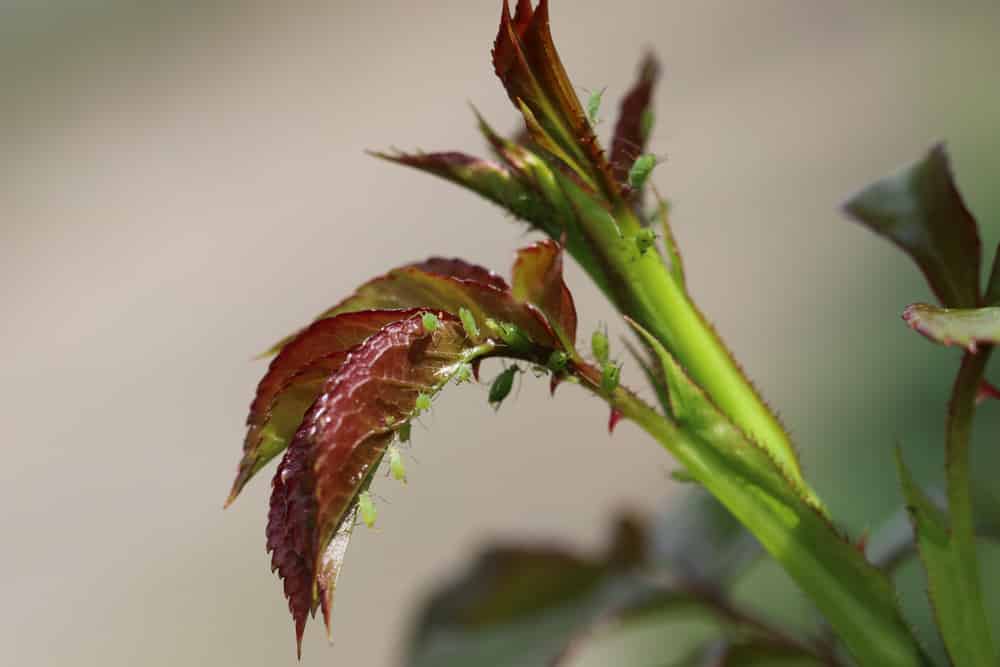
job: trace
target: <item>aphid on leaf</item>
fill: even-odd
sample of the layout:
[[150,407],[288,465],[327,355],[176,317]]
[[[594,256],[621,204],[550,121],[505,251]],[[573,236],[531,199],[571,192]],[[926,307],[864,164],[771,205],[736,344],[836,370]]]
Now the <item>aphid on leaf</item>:
[[592,92],[589,97],[587,104],[587,114],[591,125],[595,127],[598,123],[598,116],[600,109],[602,98],[606,88],[601,88],[600,90]]
[[605,363],[602,368],[601,387],[603,391],[610,394],[618,387],[620,379],[620,366],[613,363]]
[[406,483],[407,479],[405,469],[399,449],[396,447],[390,447],[388,452],[390,463],[390,471],[394,479]]
[[397,432],[400,442],[406,443],[410,441],[412,428],[411,423],[408,421],[401,424]]
[[654,232],[651,229],[645,228],[637,232],[634,238],[634,242],[638,251],[640,256],[643,256],[650,248],[654,246],[656,237]]
[[479,328],[473,315],[467,308],[463,307],[459,311],[459,315],[466,335],[471,339],[477,339],[480,334]]
[[417,397],[415,403],[414,414],[415,416],[427,411],[430,410],[432,404],[431,397],[421,392]]
[[359,495],[358,504],[360,513],[362,520],[368,528],[372,528],[375,524],[377,516],[377,512],[369,491],[364,491]]
[[515,351],[520,352],[530,352],[532,345],[531,341],[527,336],[517,325],[506,322],[501,322],[491,319],[487,319],[486,324],[503,342]]
[[550,355],[546,365],[548,369],[554,373],[562,373],[567,369],[569,361],[568,355],[564,352],[560,350],[554,350]]
[[606,364],[609,360],[610,348],[606,330],[599,328],[593,332],[591,339],[591,349],[594,357],[600,364]]
[[640,119],[640,135],[643,140],[644,141],[648,140],[653,128],[655,121],[655,114],[651,109],[647,109],[642,112]]
[[641,190],[659,161],[654,154],[645,154],[638,157],[633,164],[629,171],[628,178],[628,185],[634,190]]
[[440,322],[437,316],[429,312],[427,312],[422,315],[422,323],[424,330],[428,333],[432,333],[440,327]]
[[505,369],[494,379],[489,392],[488,402],[494,409],[498,409],[502,403],[508,396],[512,390],[515,374],[520,371],[518,365],[513,365]]
[[472,381],[473,375],[473,370],[471,364],[467,363],[461,363],[454,375],[456,385],[457,384],[461,384]]

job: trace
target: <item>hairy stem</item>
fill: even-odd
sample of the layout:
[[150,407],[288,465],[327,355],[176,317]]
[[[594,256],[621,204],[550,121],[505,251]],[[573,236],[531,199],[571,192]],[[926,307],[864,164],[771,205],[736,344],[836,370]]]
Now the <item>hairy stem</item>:
[[768,481],[749,467],[744,467],[647,405],[630,391],[622,387],[609,394],[600,388],[600,369],[586,364],[577,364],[576,371],[582,385],[605,400],[625,418],[633,421],[662,445],[710,492],[757,537],[761,544],[784,568],[817,606],[860,664],[875,667],[915,666],[924,664],[921,654],[899,613],[891,587],[851,544],[840,538],[824,517],[805,503],[773,492]]

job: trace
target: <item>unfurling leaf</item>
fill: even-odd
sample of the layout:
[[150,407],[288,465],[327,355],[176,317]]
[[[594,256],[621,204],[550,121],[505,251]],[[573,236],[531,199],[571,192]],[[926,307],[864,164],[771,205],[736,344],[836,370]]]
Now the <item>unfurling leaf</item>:
[[[299,644],[308,614],[320,604],[329,627],[330,607],[333,584],[320,577],[331,570],[323,566],[328,547],[345,532],[345,521],[352,521],[356,510],[393,436],[392,424],[405,424],[414,414],[418,397],[433,394],[446,383],[470,346],[458,319],[446,312],[435,312],[441,326],[432,333],[425,332],[421,312],[387,325],[352,351],[337,373],[327,381],[321,394],[306,414],[274,477],[267,533],[273,566],[283,580]],[[362,504],[362,517],[368,524],[372,508]]]
[[620,201],[620,190],[556,50],[550,31],[548,0],[541,0],[534,10],[528,1],[520,0],[513,18],[505,0],[499,29],[493,51],[494,68],[515,107],[521,111],[531,132],[533,141],[561,159],[591,187],[601,192],[609,202]]
[[926,304],[913,304],[904,310],[903,319],[913,329],[933,341],[946,346],[957,345],[965,348],[972,353],[976,353],[979,345],[1000,343],[1000,307],[987,307],[971,309],[948,309]]
[[953,179],[948,156],[943,145],[937,145],[920,161],[867,187],[849,200],[845,207],[848,214],[875,232],[889,239],[909,254],[922,270],[930,286],[943,306],[951,308],[971,308],[980,305],[979,278],[981,258],[980,241],[976,222],[966,206]]
[[637,158],[644,153],[650,134],[653,120],[652,105],[652,98],[656,82],[659,76],[659,66],[653,55],[646,55],[640,66],[638,80],[622,101],[611,145],[611,163],[614,174],[619,183],[627,184],[630,168]]

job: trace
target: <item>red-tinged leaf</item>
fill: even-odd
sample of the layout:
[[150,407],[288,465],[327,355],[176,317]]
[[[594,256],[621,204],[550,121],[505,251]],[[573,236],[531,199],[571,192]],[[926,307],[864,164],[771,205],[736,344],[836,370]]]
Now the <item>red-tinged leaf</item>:
[[[432,258],[426,262],[413,264],[395,269],[364,284],[352,295],[320,315],[318,319],[330,318],[343,313],[365,310],[384,310],[422,308],[438,309],[457,314],[461,308],[467,308],[481,325],[488,318],[517,325],[534,342],[545,347],[556,347],[557,339],[544,316],[534,307],[516,301],[502,279],[483,268],[455,259]],[[273,350],[279,350],[290,341],[292,336],[274,346]],[[453,272],[448,274],[440,273],[446,269]]]
[[577,314],[572,296],[563,279],[563,259],[562,246],[551,240],[544,240],[519,250],[512,272],[512,291],[516,300],[534,305],[546,316],[550,325],[560,338],[565,349],[574,349],[577,326]]
[[550,141],[558,146],[557,155],[612,202],[620,199],[619,187],[557,53],[550,31],[548,1],[542,0],[533,11],[529,2],[519,1],[515,16],[511,18],[508,4],[505,0],[493,53],[494,69],[515,106],[524,112],[535,143],[542,145]]
[[344,557],[359,493],[367,487],[393,436],[393,428],[411,418],[419,394],[433,394],[447,382],[463,360],[463,352],[472,346],[457,318],[443,311],[436,311],[439,325],[432,333],[425,330],[421,312],[389,324],[354,348],[335,376],[328,380],[321,395],[309,410],[279,466],[274,479],[267,533],[272,563],[283,580],[299,643],[308,614],[320,604],[328,624],[336,578]]
[[471,282],[485,284],[498,290],[507,291],[509,286],[503,277],[486,268],[455,258],[432,257],[424,261],[413,265],[416,268],[438,275]]
[[638,79],[621,103],[618,120],[615,128],[611,145],[611,164],[614,175],[620,184],[627,185],[630,168],[637,158],[644,153],[649,138],[646,119],[651,113],[652,99],[655,86],[659,77],[660,67],[655,58],[650,54],[645,57],[640,66]]
[[871,185],[850,199],[845,208],[848,214],[878,234],[886,237],[909,254],[922,270],[930,286],[943,305],[950,308],[971,308],[980,305],[979,281],[981,254],[977,223],[965,204],[953,178],[947,153],[943,145],[937,145],[920,161]]
[[608,430],[609,434],[613,433],[616,427],[622,419],[623,415],[621,411],[613,407],[610,412],[608,426]]
[[975,355],[980,345],[1000,344],[1000,307],[988,307],[968,309],[956,309],[940,308],[932,305],[919,303],[908,306],[904,311],[902,316],[907,325],[931,340],[944,346],[959,345]]
[[430,173],[467,188],[511,212],[515,217],[531,222],[551,218],[551,207],[538,191],[527,186],[517,175],[506,168],[489,161],[456,152],[414,153],[387,154],[375,152],[374,156]]
[[997,388],[992,384],[984,380],[980,385],[976,398],[976,403],[977,405],[992,399],[1000,399],[1000,389]]
[[269,461],[287,447],[309,407],[320,394],[324,382],[339,370],[350,350],[389,323],[408,317],[416,311],[359,311],[316,321],[293,338],[272,361],[266,374],[260,382],[247,419],[248,430],[244,442],[244,451],[227,505],[233,501],[248,481]]

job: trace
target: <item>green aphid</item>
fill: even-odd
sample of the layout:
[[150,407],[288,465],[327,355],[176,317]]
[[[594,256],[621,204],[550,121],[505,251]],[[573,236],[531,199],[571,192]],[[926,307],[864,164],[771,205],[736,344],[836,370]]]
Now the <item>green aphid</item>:
[[459,311],[459,316],[466,334],[469,339],[478,339],[480,335],[480,331],[474,316],[467,308],[462,307]]
[[655,121],[655,113],[650,109],[645,109],[640,116],[640,136],[644,142],[648,140],[651,134]]
[[437,316],[429,312],[427,312],[422,315],[422,322],[424,330],[428,333],[432,333],[440,327],[440,321]]
[[629,171],[628,178],[628,183],[631,189],[638,191],[642,189],[658,162],[657,157],[652,154],[644,154],[636,159]]
[[605,363],[602,368],[601,387],[604,392],[609,394],[613,392],[618,388],[620,379],[620,366],[612,363]]
[[358,504],[362,520],[368,528],[372,528],[375,524],[377,516],[377,512],[369,491],[364,491],[359,495]]
[[429,410],[432,405],[431,397],[423,393],[419,393],[415,401],[414,414],[418,415]]
[[390,447],[388,452],[390,461],[390,471],[394,479],[401,481],[405,484],[407,480],[405,468],[399,449],[395,447]]
[[471,382],[473,378],[473,372],[471,364],[466,363],[462,363],[455,372],[454,376],[456,384],[461,384]]
[[489,318],[486,323],[497,335],[503,342],[515,351],[524,353],[530,351],[532,347],[532,342],[522,330],[517,325],[506,322],[498,322]]
[[598,122],[598,116],[602,102],[602,98],[606,88],[602,88],[600,90],[592,92],[589,97],[587,104],[587,114],[591,125],[596,126]]
[[547,368],[554,373],[561,373],[567,370],[569,360],[569,356],[564,352],[560,350],[554,350],[550,355],[546,364]]
[[594,331],[591,338],[591,349],[594,357],[600,364],[607,364],[610,357],[610,350],[609,341],[605,330],[599,328]]
[[400,442],[406,443],[410,441],[412,429],[411,425],[412,424],[408,421],[401,424],[397,431]]
[[494,379],[489,392],[488,403],[497,410],[503,402],[509,395],[512,389],[515,375],[520,370],[518,366],[514,365],[505,369]]
[[643,256],[650,248],[654,246],[656,237],[654,232],[649,228],[642,229],[635,235],[634,240],[635,244],[640,256]]

